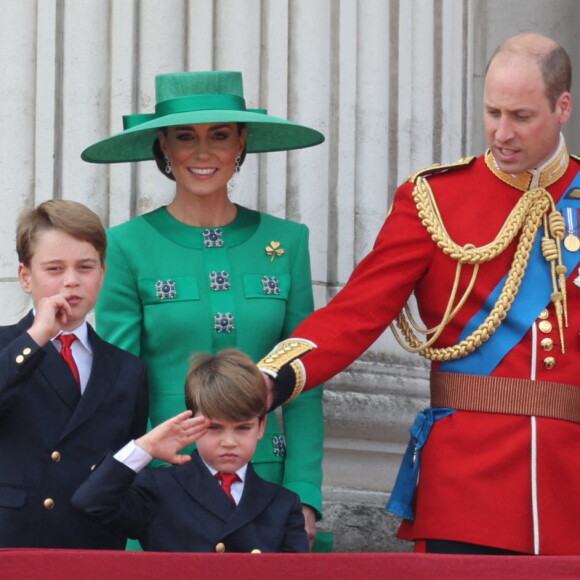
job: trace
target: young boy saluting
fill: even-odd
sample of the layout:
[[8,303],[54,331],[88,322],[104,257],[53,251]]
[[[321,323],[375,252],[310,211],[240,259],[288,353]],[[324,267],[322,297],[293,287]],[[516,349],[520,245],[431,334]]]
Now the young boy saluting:
[[97,549],[121,549],[126,539],[79,513],[70,504],[70,497],[107,450],[117,448],[130,437],[137,437],[145,431],[148,413],[146,370],[142,361],[99,338],[84,319],[97,300],[105,269],[106,234],[98,216],[83,205],[72,201],[50,200],[22,215],[17,225],[17,251],[20,263],[19,278],[23,290],[31,295],[34,309],[15,325],[0,327],[0,511],[0,547],[31,547]]
[[[236,350],[225,350],[214,356],[200,354],[190,366],[185,385],[186,411],[163,423],[103,461],[73,497],[73,505],[129,537],[138,539],[145,550],[191,552],[307,552],[308,544],[300,500],[295,493],[259,478],[249,463],[265,428],[266,394],[263,378],[250,358]],[[179,466],[143,469],[153,458],[168,461]],[[197,449],[191,456],[178,454],[179,450],[197,441]]]

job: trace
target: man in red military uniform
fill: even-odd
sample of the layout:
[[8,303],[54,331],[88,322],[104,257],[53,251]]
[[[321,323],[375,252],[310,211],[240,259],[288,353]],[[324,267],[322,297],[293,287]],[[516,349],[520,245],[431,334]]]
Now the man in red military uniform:
[[[395,318],[402,343],[431,360],[431,405],[412,428],[413,438],[400,475],[402,489],[411,487],[411,503],[394,491],[389,507],[404,517],[399,536],[416,542],[417,551],[464,553],[580,554],[580,289],[578,285],[580,194],[580,161],[569,156],[560,130],[572,113],[570,61],[565,51],[553,40],[533,33],[510,38],[499,47],[488,65],[484,91],[484,123],[489,149],[483,156],[420,171],[398,188],[391,210],[370,254],[357,266],[344,289],[328,305],[311,315],[297,328],[292,338],[280,344],[260,363],[277,405],[332,377],[361,355]],[[423,340],[402,309],[413,291],[426,334]],[[421,465],[418,487],[403,472],[417,471]]]

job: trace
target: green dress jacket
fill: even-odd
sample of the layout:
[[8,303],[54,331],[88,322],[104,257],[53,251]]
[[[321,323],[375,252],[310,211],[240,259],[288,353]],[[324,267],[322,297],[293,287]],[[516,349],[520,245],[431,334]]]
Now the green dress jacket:
[[[225,348],[238,348],[257,362],[277,343],[288,336],[313,309],[307,226],[238,206],[235,222],[221,228],[207,229],[188,226],[174,219],[163,207],[108,230],[107,272],[96,310],[97,329],[103,338],[143,358],[148,365],[150,392],[150,422],[154,426],[184,410],[184,382],[191,354],[201,351],[214,353]],[[265,435],[259,443],[253,462],[256,472],[265,479],[282,485],[295,492],[320,515],[322,507],[322,474],[323,432],[322,389],[316,388],[283,406],[281,413],[269,413]]]

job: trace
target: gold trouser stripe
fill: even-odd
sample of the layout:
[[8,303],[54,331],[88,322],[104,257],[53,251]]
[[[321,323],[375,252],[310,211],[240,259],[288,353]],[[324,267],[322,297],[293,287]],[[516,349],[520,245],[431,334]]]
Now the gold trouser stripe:
[[459,410],[544,417],[580,423],[580,388],[571,385],[553,382],[501,377],[472,375],[440,372],[432,372],[430,377],[431,405],[435,407],[447,407]]

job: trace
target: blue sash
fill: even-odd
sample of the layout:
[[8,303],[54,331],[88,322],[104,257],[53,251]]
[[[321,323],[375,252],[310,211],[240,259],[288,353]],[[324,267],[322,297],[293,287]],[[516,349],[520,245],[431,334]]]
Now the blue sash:
[[[443,362],[438,369],[442,372],[450,372],[479,375],[490,375],[507,353],[520,342],[538,316],[550,301],[552,291],[550,265],[541,255],[541,239],[543,231],[542,225],[533,245],[528,266],[519,291],[505,319],[493,335],[474,352],[461,359]],[[485,319],[494,306],[507,278],[507,273],[487,299],[480,310],[469,322],[464,329],[459,339],[461,341],[475,331]],[[574,214],[580,206],[580,173],[579,171],[556,207],[566,217],[566,208],[572,208]],[[569,252],[562,243],[562,259],[568,270],[568,275],[572,274],[580,259],[580,252]]]
[[388,511],[405,519],[414,520],[414,514],[413,501],[419,473],[421,450],[425,444],[435,421],[443,418],[455,412],[455,409],[429,407],[418,414],[410,430],[411,437],[402,461],[390,498],[385,507]]

